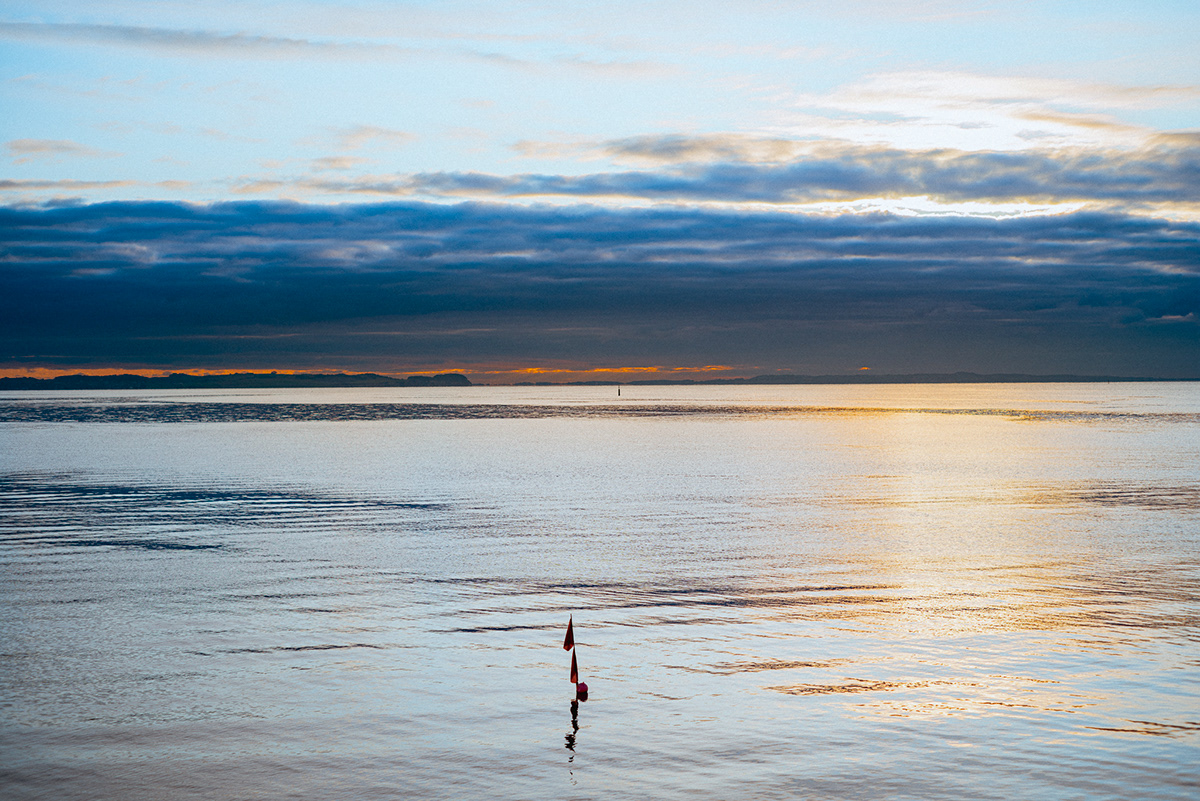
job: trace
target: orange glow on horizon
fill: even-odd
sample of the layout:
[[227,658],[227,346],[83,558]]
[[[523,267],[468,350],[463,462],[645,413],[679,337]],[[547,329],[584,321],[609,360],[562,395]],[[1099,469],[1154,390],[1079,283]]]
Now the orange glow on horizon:
[[583,366],[517,366],[479,365],[460,370],[471,376],[482,378],[508,379],[513,382],[522,382],[542,380],[553,380],[562,382],[579,381],[611,380],[615,381],[662,378],[684,378],[714,373],[731,373],[738,376],[762,373],[760,368],[737,367],[725,365],[679,366],[650,365],[597,367]]
[[551,368],[537,367],[517,368],[505,370],[481,371],[480,372],[499,374],[559,374],[563,373],[584,374],[611,373],[619,374],[636,373],[647,373],[696,372],[729,371],[736,368],[720,365],[707,365],[699,367],[673,367],[655,366],[623,367],[585,368]]

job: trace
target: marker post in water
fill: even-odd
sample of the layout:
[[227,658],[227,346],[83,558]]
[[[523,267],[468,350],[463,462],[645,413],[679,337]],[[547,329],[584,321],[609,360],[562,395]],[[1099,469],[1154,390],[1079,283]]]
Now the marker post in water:
[[573,614],[569,621],[564,641],[563,648],[572,652],[570,675],[570,681],[576,686],[576,701],[587,701],[588,689],[587,684],[579,681],[578,669],[573,630]]

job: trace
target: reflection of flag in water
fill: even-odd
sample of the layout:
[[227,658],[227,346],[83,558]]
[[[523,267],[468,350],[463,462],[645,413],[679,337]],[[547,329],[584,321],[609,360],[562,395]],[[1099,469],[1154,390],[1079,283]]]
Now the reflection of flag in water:
[[564,650],[570,650],[574,647],[573,624],[573,614],[569,620],[569,622],[563,646]]
[[572,659],[570,677],[570,681],[575,684],[578,684],[578,667],[575,653],[573,650],[572,655]]

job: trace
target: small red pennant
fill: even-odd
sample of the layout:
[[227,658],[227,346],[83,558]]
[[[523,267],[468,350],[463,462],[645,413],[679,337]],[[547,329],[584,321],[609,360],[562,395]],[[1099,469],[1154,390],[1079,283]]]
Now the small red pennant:
[[569,620],[569,621],[563,646],[564,650],[571,650],[574,646],[573,623],[573,614]]
[[574,650],[572,653],[572,658],[570,680],[573,684],[578,684],[578,670],[576,656]]

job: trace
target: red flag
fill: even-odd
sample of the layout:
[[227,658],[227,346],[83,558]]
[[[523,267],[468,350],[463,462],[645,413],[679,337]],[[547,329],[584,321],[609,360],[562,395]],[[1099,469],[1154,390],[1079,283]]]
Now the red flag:
[[569,620],[569,622],[563,646],[564,650],[570,650],[574,647],[573,624],[573,614]]
[[573,650],[572,655],[572,661],[571,666],[570,681],[575,684],[578,684],[578,670],[575,652]]

